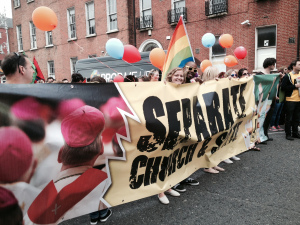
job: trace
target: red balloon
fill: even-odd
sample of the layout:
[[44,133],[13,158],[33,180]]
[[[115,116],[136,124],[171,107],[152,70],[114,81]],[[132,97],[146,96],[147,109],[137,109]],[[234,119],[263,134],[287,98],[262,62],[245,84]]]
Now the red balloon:
[[124,52],[123,57],[122,59],[127,62],[129,63],[133,63],[137,62],[141,60],[141,56],[140,53],[136,47],[132,45],[124,45]]
[[246,57],[247,53],[246,47],[245,49],[243,46],[239,46],[241,47],[237,47],[234,51],[234,56],[235,54],[236,58],[240,59],[244,59]]
[[234,56],[230,55],[229,55],[225,57],[224,60],[224,64],[228,67],[232,67],[238,64],[237,60]]
[[124,82],[124,77],[120,75],[118,75],[114,77],[113,81],[116,82]]

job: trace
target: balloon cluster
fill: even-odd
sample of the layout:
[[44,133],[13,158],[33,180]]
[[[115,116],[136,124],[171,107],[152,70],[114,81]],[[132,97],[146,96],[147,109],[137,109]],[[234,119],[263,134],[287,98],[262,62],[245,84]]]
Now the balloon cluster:
[[[238,64],[237,58],[238,59],[243,59],[245,58],[247,54],[247,50],[242,46],[235,48],[234,52],[235,58],[233,55],[229,55],[224,58],[224,64],[228,67],[232,67]],[[233,44],[233,39],[232,35],[228,34],[224,34],[220,36],[219,41],[220,46],[224,48],[230,48]],[[202,40],[202,45],[207,48],[208,48],[212,47],[215,43],[216,39],[214,35],[211,33],[207,33],[203,35]],[[206,59],[201,62],[200,68],[203,73],[204,71],[207,67],[212,66],[212,63],[208,60]]]

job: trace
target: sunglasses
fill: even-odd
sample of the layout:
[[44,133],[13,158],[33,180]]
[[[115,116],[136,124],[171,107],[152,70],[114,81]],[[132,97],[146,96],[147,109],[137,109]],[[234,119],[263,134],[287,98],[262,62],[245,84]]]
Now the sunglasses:
[[238,75],[234,74],[231,74],[231,77],[236,77]]
[[249,75],[251,74],[247,73],[243,73],[242,75],[244,76]]
[[186,68],[190,71],[194,70],[192,71],[196,73],[198,72],[198,70],[192,67],[186,66]]
[[15,52],[14,53],[18,58],[18,64],[17,62],[18,66],[17,68],[19,69],[19,73],[20,72],[19,63],[21,57],[19,53]]

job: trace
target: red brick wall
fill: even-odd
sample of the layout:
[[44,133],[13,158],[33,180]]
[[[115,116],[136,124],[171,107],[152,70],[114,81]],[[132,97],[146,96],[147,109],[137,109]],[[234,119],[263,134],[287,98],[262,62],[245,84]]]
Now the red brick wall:
[[[35,56],[46,78],[47,76],[47,61],[54,60],[56,79],[70,78],[71,74],[70,67],[70,58],[76,56],[80,59],[86,58],[91,54],[104,55],[100,52],[105,51],[105,44],[109,38],[118,38],[125,44],[134,44],[134,22],[133,1],[129,0],[117,0],[118,26],[119,32],[107,34],[107,25],[106,0],[95,1],[96,37],[86,38],[85,9],[85,1],[67,0],[53,1],[55,0],[48,0],[46,1],[37,1],[27,4],[26,1],[21,1],[21,7],[13,10],[13,33],[10,37],[11,51],[17,51],[17,44],[15,26],[21,24],[22,26],[24,50],[31,59]],[[187,14],[188,12],[186,25],[191,44],[195,57],[200,60],[209,59],[209,49],[202,46],[201,39],[204,34],[208,32],[219,35],[223,33],[228,33],[232,35],[234,39],[234,43],[232,47],[227,50],[227,54],[233,54],[234,49],[239,46],[244,46],[248,51],[247,58],[240,60],[240,64],[235,68],[246,67],[253,71],[255,64],[255,36],[257,27],[269,25],[277,25],[277,68],[283,65],[287,65],[297,57],[297,45],[288,43],[289,37],[297,38],[298,0],[268,0],[257,2],[254,0],[228,0],[229,3],[228,14],[220,17],[211,18],[205,17],[205,1],[186,0]],[[136,47],[139,48],[142,43],[148,39],[156,39],[166,50],[170,41],[166,39],[166,36],[172,36],[175,28],[167,23],[167,10],[171,9],[171,0],[152,0],[153,28],[151,36],[149,36],[147,31],[140,31],[136,30]],[[33,10],[42,5],[47,6],[54,10],[58,18],[58,26],[53,32],[53,41],[54,47],[50,48],[45,48],[45,32],[37,29],[37,50],[30,51],[29,23]],[[71,7],[75,7],[77,40],[68,42],[67,11]],[[139,17],[139,0],[135,0],[135,17]],[[239,24],[247,19],[250,20],[251,26],[243,25]],[[200,53],[196,54],[194,49],[200,49]]]

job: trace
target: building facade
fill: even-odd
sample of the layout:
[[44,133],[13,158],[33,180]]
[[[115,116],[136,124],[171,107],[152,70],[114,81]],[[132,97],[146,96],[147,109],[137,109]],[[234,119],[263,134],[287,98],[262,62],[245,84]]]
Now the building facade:
[[[77,60],[92,57],[106,56],[105,45],[110,38],[118,38],[125,44],[135,45],[141,51],[150,51],[156,47],[167,49],[179,17],[183,14],[193,53],[197,62],[207,59],[211,60],[213,64],[223,71],[228,70],[222,61],[226,55],[232,55],[235,48],[243,45],[248,51],[247,57],[239,62],[235,68],[245,67],[251,70],[259,70],[265,57],[275,57],[277,61],[277,68],[281,66],[288,66],[297,56],[299,1],[293,0],[188,0],[103,0],[86,1],[64,0],[59,1],[49,0],[45,1],[39,0],[12,0],[13,28],[13,33],[10,37],[11,51],[25,52],[31,59],[35,56],[45,77],[53,76],[58,80],[70,78]],[[52,32],[45,32],[35,28],[31,18],[32,12],[38,7],[43,5],[49,7],[56,13],[58,20],[58,26]],[[205,48],[202,44],[201,39],[204,34],[209,32],[214,34],[217,38],[224,33],[230,33],[234,39],[233,47],[225,50],[216,43],[212,48]]]

